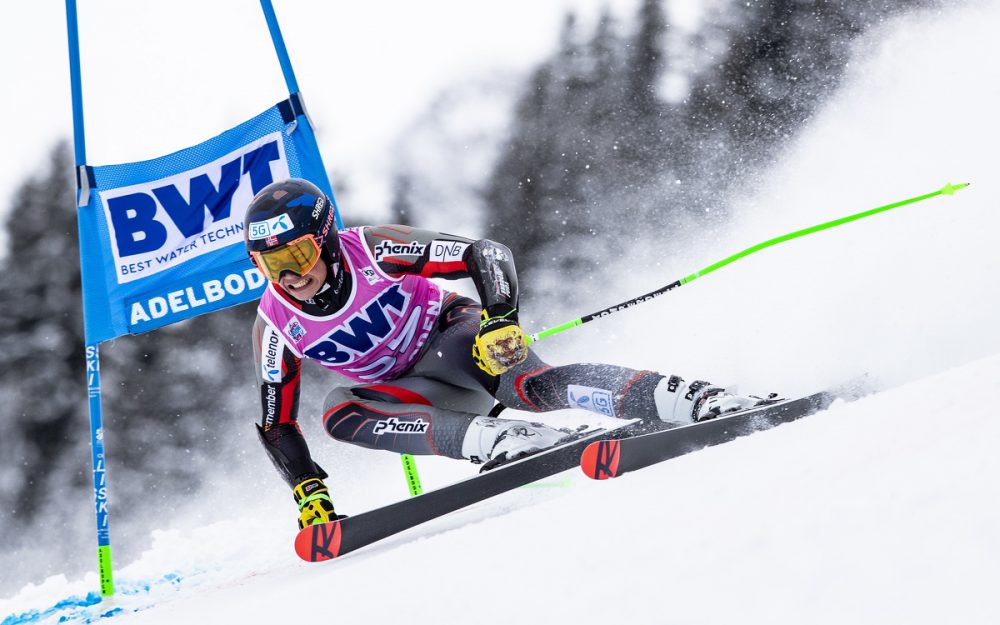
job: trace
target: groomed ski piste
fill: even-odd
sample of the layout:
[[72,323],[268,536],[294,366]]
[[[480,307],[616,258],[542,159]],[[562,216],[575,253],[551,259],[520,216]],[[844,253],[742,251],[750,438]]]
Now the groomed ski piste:
[[[946,182],[973,182],[967,190],[766,251],[646,305],[538,346],[552,362],[595,359],[740,384],[741,391],[803,394],[868,372],[882,391],[798,421],[604,482],[589,481],[578,470],[514,491],[321,565],[299,562],[292,551],[295,511],[288,494],[262,458],[209,483],[200,522],[169,517],[150,529],[149,550],[117,565],[115,599],[100,603],[96,573],[79,578],[57,575],[0,600],[1,623],[273,623],[297,619],[346,623],[504,621],[562,623],[945,623],[1000,623],[994,586],[1000,577],[1000,327],[997,163],[1000,57],[1000,4],[993,2],[896,19],[857,45],[856,60],[841,89],[754,188],[735,201],[732,225],[702,237],[648,276],[630,272],[620,281],[609,266],[609,294],[594,309],[654,288],[759,240],[849,213],[938,189]],[[330,484],[339,510],[351,514],[406,496],[397,457],[316,441],[316,455],[336,477]],[[441,459],[419,459],[427,489],[470,475],[471,466]],[[91,554],[61,554],[53,547],[25,557],[90,558]],[[560,413],[547,419],[558,424],[579,422],[580,413]],[[39,526],[38,541],[59,543]]]
[[482,615],[514,601],[521,621],[664,623],[899,623],[996,623],[998,605],[990,599],[1000,570],[998,493],[1000,423],[995,403],[981,400],[984,394],[1000,394],[1000,356],[993,356],[853,402],[836,404],[824,413],[658,465],[606,483],[591,481],[575,470],[425,525],[329,563],[299,563],[291,552],[292,529],[275,532],[276,511],[186,531],[155,531],[149,552],[118,572],[118,595],[112,605],[99,605],[94,576],[74,583],[57,577],[0,604],[10,623],[92,622],[113,614],[108,622],[153,623],[206,622],[267,623],[297,609],[328,612],[341,623],[380,623],[403,617],[411,623],[439,623],[447,615]]

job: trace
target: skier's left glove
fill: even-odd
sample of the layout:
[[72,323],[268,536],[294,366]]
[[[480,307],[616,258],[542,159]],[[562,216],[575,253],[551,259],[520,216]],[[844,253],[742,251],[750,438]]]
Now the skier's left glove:
[[299,482],[293,489],[293,496],[299,509],[299,517],[298,524],[300,529],[313,524],[336,520],[342,517],[335,512],[328,490],[323,481],[318,477],[310,477]]
[[477,365],[492,376],[499,376],[511,368],[525,361],[528,356],[528,342],[517,321],[517,310],[506,304],[496,304],[483,310],[479,330],[473,346],[473,358]]

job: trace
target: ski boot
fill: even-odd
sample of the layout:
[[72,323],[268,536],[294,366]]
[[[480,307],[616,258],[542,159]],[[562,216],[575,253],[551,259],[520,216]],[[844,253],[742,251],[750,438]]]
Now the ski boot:
[[573,431],[565,429],[557,429],[538,423],[500,419],[480,416],[475,418],[470,424],[463,440],[462,455],[477,464],[484,463],[482,471],[537,453],[572,439],[576,435]]
[[770,393],[766,399],[755,396],[745,396],[727,393],[724,388],[712,387],[700,396],[693,409],[692,418],[695,423],[715,418],[719,416],[773,403],[780,401],[776,393]]
[[675,426],[701,422],[724,415],[780,401],[777,395],[772,393],[767,398],[740,395],[728,392],[723,388],[705,381],[694,381],[687,386],[682,378],[675,376],[662,379],[654,391],[654,398],[659,419]]

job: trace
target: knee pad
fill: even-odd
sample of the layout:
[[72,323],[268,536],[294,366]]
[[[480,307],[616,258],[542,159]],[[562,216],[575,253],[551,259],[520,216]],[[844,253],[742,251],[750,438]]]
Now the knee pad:
[[345,442],[352,442],[353,434],[364,422],[366,418],[364,406],[352,395],[348,389],[334,389],[327,397],[324,403],[323,424],[324,429],[332,438]]

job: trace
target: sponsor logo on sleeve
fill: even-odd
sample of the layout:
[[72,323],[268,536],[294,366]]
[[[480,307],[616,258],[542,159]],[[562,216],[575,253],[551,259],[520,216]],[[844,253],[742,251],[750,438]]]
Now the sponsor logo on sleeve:
[[385,240],[383,240],[374,248],[374,256],[376,260],[380,260],[384,257],[393,256],[421,256],[427,247],[415,241],[402,243]]
[[267,382],[276,383],[281,381],[281,362],[282,340],[280,334],[273,328],[268,326],[263,333],[261,346],[262,352],[261,364],[262,368],[261,374],[263,380]]
[[431,243],[430,261],[435,262],[456,262],[462,260],[465,251],[470,244],[454,241],[448,241],[436,240]]
[[265,413],[265,431],[272,427],[278,411],[277,402],[278,404],[277,391],[276,386],[270,385],[266,385],[265,404],[266,408]]
[[578,408],[612,417],[615,417],[613,397],[612,393],[608,390],[591,387],[576,385],[569,385],[567,393],[569,406],[572,408]]

